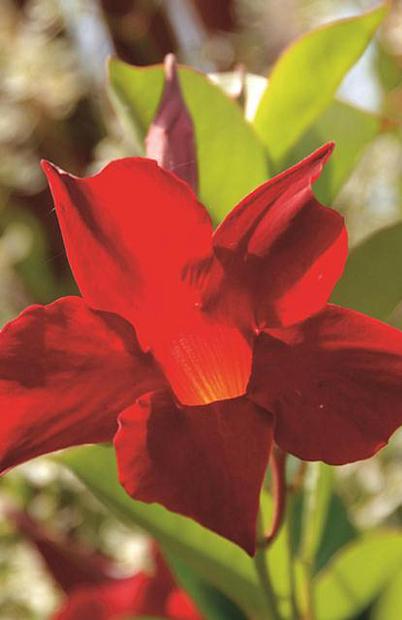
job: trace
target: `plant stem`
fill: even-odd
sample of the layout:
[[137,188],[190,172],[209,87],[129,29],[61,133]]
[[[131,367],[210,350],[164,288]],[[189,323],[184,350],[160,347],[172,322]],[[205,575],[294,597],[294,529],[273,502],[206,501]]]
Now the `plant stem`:
[[267,546],[273,543],[278,535],[286,517],[287,488],[286,477],[286,461],[287,455],[278,446],[274,446],[272,450],[270,464],[272,480],[272,495],[274,502],[274,512],[269,532],[265,536],[265,545]]
[[306,561],[302,561],[303,575],[303,597],[306,605],[305,612],[302,620],[315,620],[314,597],[314,592],[312,582],[312,573],[311,564]]
[[[275,593],[273,589],[266,558],[266,548],[264,547],[258,549],[254,559],[255,566],[259,579],[262,591],[264,596],[267,609],[269,616],[269,620],[282,620],[281,616],[278,610]],[[259,522],[259,531],[263,534],[263,529],[260,515]]]
[[333,476],[331,467],[321,463],[308,463],[304,487],[304,502],[302,518],[302,530],[299,554],[303,571],[303,591],[306,608],[304,620],[315,620],[314,598],[313,569],[316,555],[320,544],[326,521],[331,497]]
[[299,620],[300,616],[298,608],[296,593],[296,586],[294,569],[295,561],[292,534],[292,520],[294,501],[293,494],[288,490],[287,509],[286,517],[284,523],[284,527],[286,535],[286,539],[288,556],[289,573],[290,595],[291,616],[291,620]]

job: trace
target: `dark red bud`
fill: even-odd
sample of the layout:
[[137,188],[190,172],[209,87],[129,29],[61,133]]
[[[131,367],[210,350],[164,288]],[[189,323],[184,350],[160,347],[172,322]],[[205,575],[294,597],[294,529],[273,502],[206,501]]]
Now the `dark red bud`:
[[146,156],[156,160],[160,166],[172,172],[185,181],[197,192],[198,180],[197,160],[193,122],[182,95],[177,69],[176,59],[172,53],[166,56],[164,65],[165,71],[165,85],[157,113],[149,128],[145,141],[146,147]]

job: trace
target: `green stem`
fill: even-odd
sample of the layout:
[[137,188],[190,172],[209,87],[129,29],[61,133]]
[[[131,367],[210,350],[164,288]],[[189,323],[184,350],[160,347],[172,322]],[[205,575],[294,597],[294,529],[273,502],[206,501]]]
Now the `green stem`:
[[287,488],[286,477],[286,464],[287,454],[281,450],[278,446],[274,446],[272,450],[270,464],[272,483],[272,496],[274,503],[274,509],[273,516],[269,532],[265,536],[265,542],[266,546],[271,545],[275,540],[279,534],[282,526],[286,517]]
[[313,583],[312,576],[312,568],[310,563],[304,560],[301,564],[302,565],[303,581],[302,585],[303,591],[303,596],[305,604],[305,612],[303,616],[303,620],[315,620],[314,595]]
[[294,568],[295,564],[294,550],[292,536],[292,520],[294,501],[293,494],[288,491],[287,508],[286,517],[284,523],[284,527],[286,538],[288,556],[289,576],[290,592],[291,620],[299,620],[300,616],[298,608],[296,592],[296,585]]
[[314,597],[313,570],[316,556],[322,537],[328,513],[332,490],[333,475],[330,467],[321,463],[309,463],[307,467],[304,489],[304,502],[302,518],[302,528],[300,549],[299,554],[303,571],[303,593],[306,609],[304,620],[315,620]]
[[[265,600],[266,607],[269,615],[269,620],[282,620],[281,616],[278,610],[275,593],[272,584],[267,563],[266,552],[266,547],[264,546],[257,550],[254,560],[256,571],[258,575],[261,587]],[[260,515],[259,522],[259,529],[262,538],[263,530]]]

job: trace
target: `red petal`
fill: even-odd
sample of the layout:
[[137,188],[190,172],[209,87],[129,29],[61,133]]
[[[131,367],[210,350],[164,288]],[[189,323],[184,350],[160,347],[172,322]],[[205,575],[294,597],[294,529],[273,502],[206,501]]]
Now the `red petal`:
[[77,444],[108,441],[113,437],[118,413],[145,391],[160,383],[159,375],[139,348],[134,331],[130,325],[118,316],[89,309],[79,297],[71,297],[58,300],[48,306],[34,306],[26,310],[14,321],[5,326],[0,335],[0,470],[5,469],[39,455]]
[[265,183],[244,199],[227,217],[215,232],[214,241],[215,253],[224,266],[226,287],[239,290],[246,288],[253,299],[255,323],[260,327],[269,326],[288,326],[303,320],[321,309],[328,300],[334,286],[342,273],[347,255],[347,237],[342,217],[334,211],[321,205],[313,196],[312,184],[318,177],[333,148],[333,144],[328,144],[315,152],[300,163]]
[[325,310],[296,328],[288,330],[273,330],[260,336],[256,342],[253,375],[249,390],[253,400],[273,413],[275,418],[274,438],[281,448],[305,460],[322,460],[331,464],[342,464],[370,457],[385,445],[391,435],[402,423],[402,332],[359,313],[334,306],[328,306]]
[[60,540],[53,536],[37,523],[25,512],[13,511],[8,515],[21,533],[25,537],[33,544],[41,555],[51,575],[61,588],[67,593],[82,585],[89,584],[98,584],[110,580],[111,564],[108,559],[94,552],[76,546],[69,540]]
[[70,175],[44,161],[43,166],[49,181],[70,264],[83,296],[92,306],[117,313],[134,322],[141,341],[145,345],[160,322],[161,315],[174,313],[182,304],[184,282],[182,274],[187,264],[211,253],[211,240],[212,230],[209,216],[186,183],[158,167],[154,161],[142,158],[127,158],[112,162],[95,176],[81,179]]
[[75,178],[46,165],[70,261],[80,288],[92,305],[121,313],[126,319],[134,321],[143,346],[151,349],[163,368],[179,400],[186,404],[204,404],[213,400],[236,397],[245,392],[251,369],[251,351],[248,343],[237,329],[211,322],[198,304],[199,294],[186,275],[190,266],[212,251],[212,228],[206,212],[186,185],[148,160],[132,158],[114,162],[96,176],[86,179]]
[[133,498],[147,502],[159,502],[169,509],[190,517],[241,546],[250,554],[254,554],[256,518],[259,506],[259,495],[271,447],[271,417],[247,400],[243,398],[218,402],[208,406],[177,408],[166,393],[154,393],[142,398],[136,405],[128,408],[119,418],[120,427],[115,439],[120,479],[121,483]]

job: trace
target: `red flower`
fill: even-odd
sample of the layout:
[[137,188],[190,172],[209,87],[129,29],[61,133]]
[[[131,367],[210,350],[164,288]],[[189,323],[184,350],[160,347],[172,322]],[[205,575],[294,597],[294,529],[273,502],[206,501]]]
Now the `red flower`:
[[295,166],[264,184],[240,202],[213,234],[209,216],[188,186],[146,158],[116,160],[92,178],[78,179],[45,162],[68,257],[83,298],[64,298],[46,307],[32,307],[3,329],[0,346],[0,394],[3,416],[0,428],[1,463],[3,470],[37,455],[77,444],[114,440],[121,482],[132,497],[147,502],[155,502],[195,519],[253,553],[255,549],[255,525],[261,486],[273,438],[280,447],[304,459],[339,464],[369,457],[385,444],[402,419],[402,333],[356,312],[326,304],[345,263],[347,251],[346,231],[340,214],[317,203],[311,189],[333,147],[326,145]]
[[151,572],[139,572],[131,577],[118,579],[111,577],[113,567],[111,561],[87,549],[78,548],[68,540],[62,540],[55,538],[25,513],[16,511],[10,513],[10,517],[22,534],[37,548],[54,580],[66,594],[66,599],[62,606],[53,616],[53,620],[114,620],[145,615],[162,617],[172,620],[202,620],[201,616],[184,590],[178,588],[159,550],[154,546],[152,551],[154,568]]

